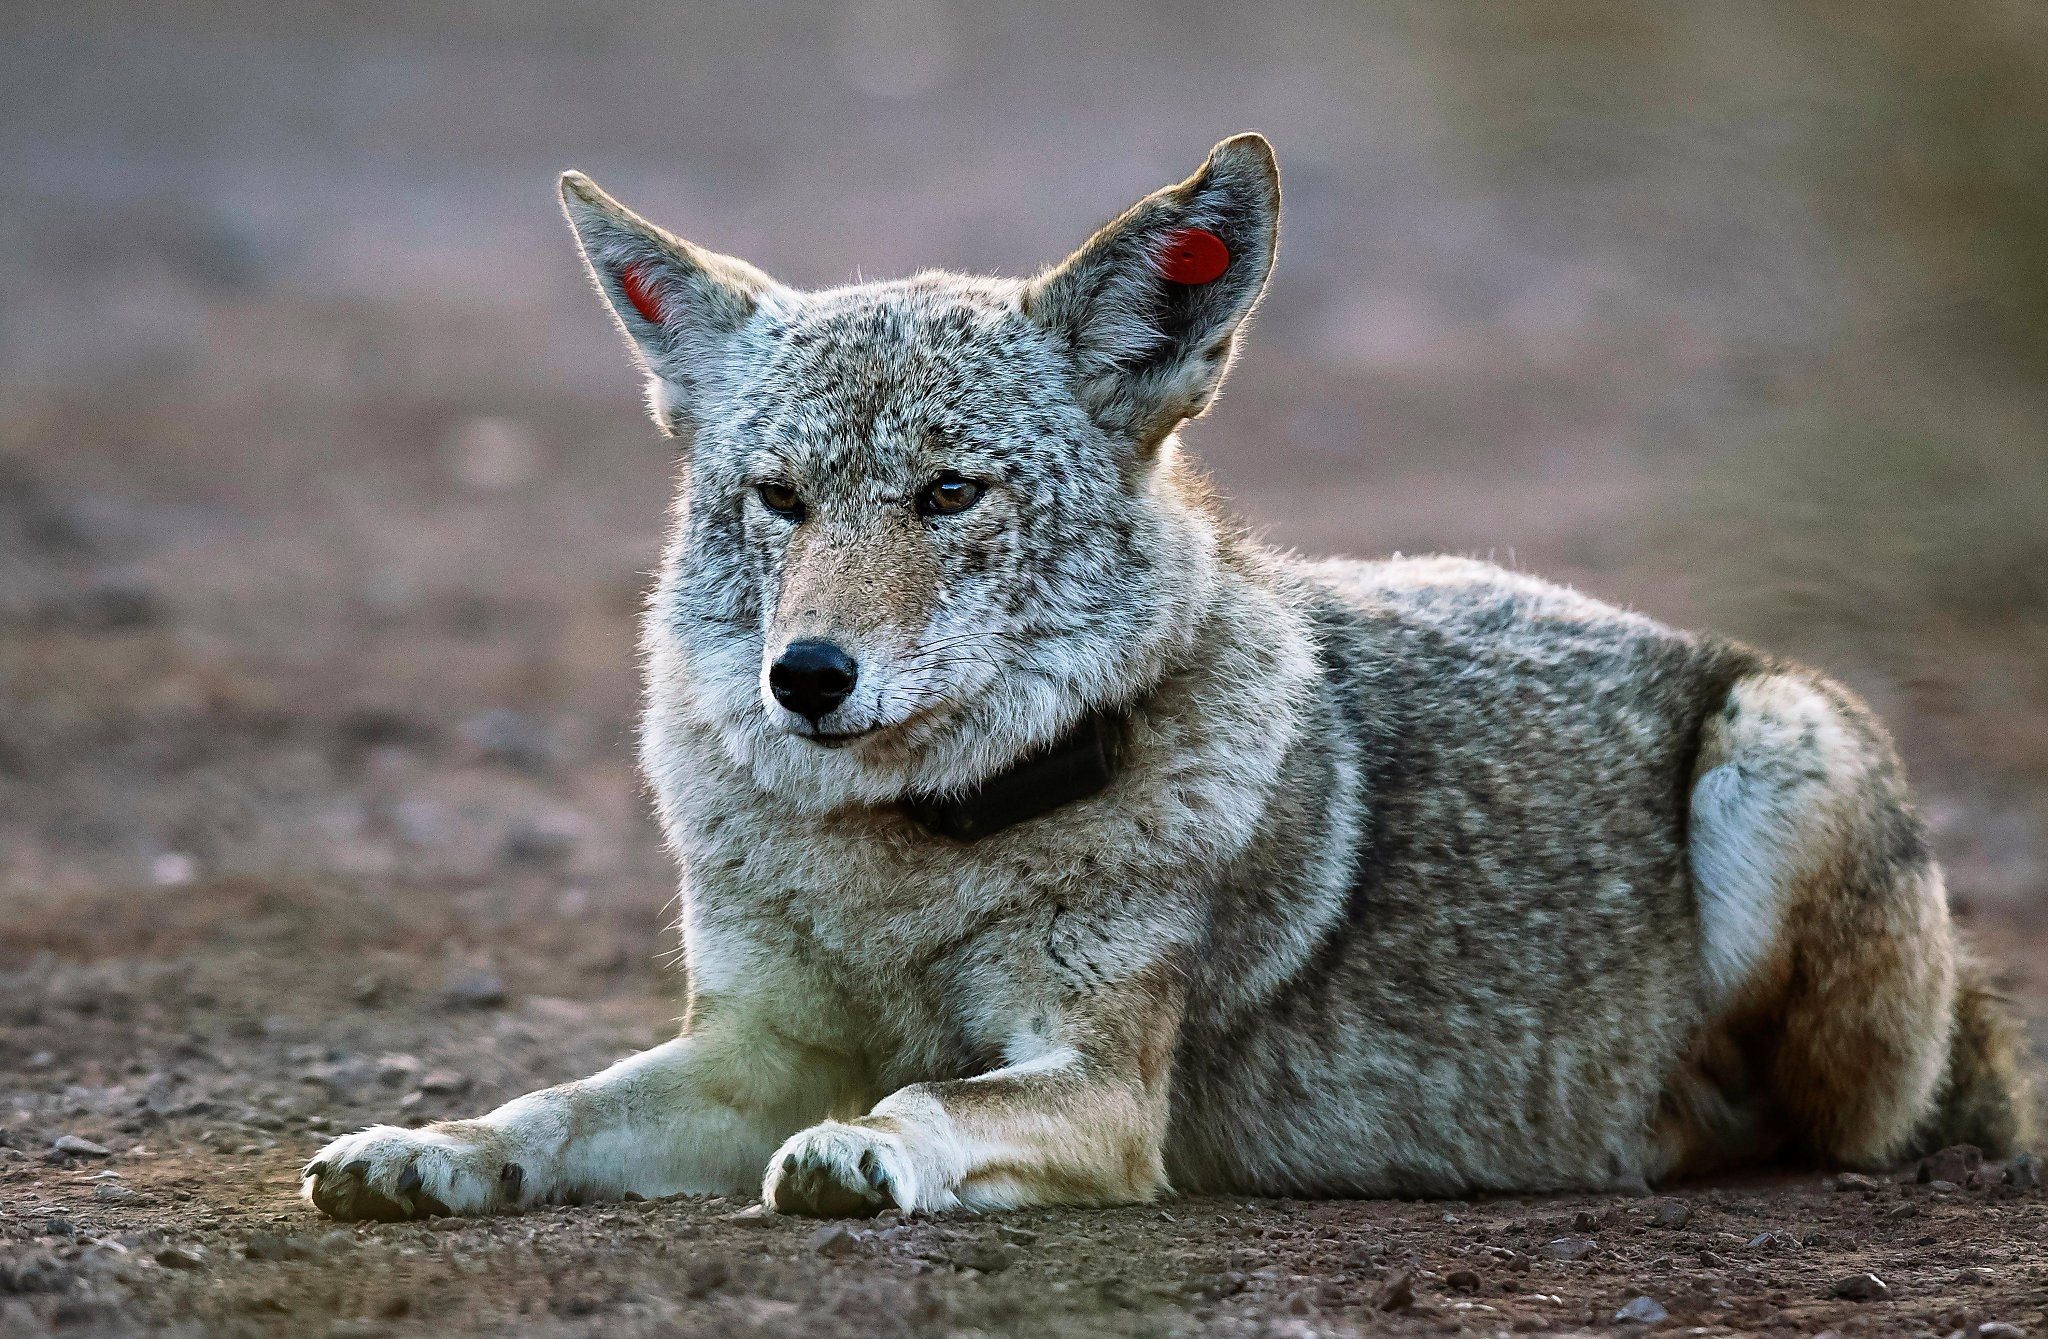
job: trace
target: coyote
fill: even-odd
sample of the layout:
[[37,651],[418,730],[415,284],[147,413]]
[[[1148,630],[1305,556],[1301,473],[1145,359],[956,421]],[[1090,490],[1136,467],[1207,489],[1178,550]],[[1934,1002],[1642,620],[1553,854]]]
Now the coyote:
[[1682,632],[1526,575],[1455,557],[1313,562],[1265,548],[1223,518],[1176,433],[1214,398],[1275,257],[1280,185],[1268,142],[1249,133],[1220,143],[1195,174],[1136,203],[1062,263],[1026,281],[937,273],[805,293],[646,223],[574,171],[560,192],[590,274],[645,373],[651,415],[680,451],[673,529],[645,619],[642,761],[678,864],[688,1014],[677,1039],[473,1119],[340,1136],[304,1168],[304,1195],[337,1219],[485,1213],[541,1203],[757,1190],[774,1212],[819,1215],[1140,1201],[1169,1191],[1311,1196],[1625,1189],[1775,1157],[1868,1168],[1952,1141],[2003,1152],[2025,1135],[2014,1030],[1952,931],[1942,881],[1886,731],[1858,699],[1822,675],[1726,640]]

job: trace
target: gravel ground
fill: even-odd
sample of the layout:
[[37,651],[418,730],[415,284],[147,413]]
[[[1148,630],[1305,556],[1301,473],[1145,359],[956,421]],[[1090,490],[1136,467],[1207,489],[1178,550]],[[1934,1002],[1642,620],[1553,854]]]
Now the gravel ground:
[[405,947],[444,936],[445,899],[401,898],[367,908],[360,890],[229,882],[182,887],[175,925],[140,898],[85,907],[46,929],[69,953],[41,952],[1,977],[0,1335],[80,1334],[1275,1335],[1673,1329],[1702,1333],[1948,1333],[1982,1321],[2039,1329],[2048,1300],[2048,1204],[2029,1161],[2008,1170],[1956,1156],[1870,1180],[1793,1173],[1639,1199],[1571,1197],[1416,1203],[1190,1199],[1111,1211],[958,1215],[826,1224],[773,1217],[746,1201],[695,1199],[559,1208],[499,1219],[337,1226],[296,1200],[295,1170],[328,1132],[375,1120],[420,1121],[474,1109],[531,1086],[581,1074],[663,1032],[661,980],[643,958],[615,959],[605,934],[549,937],[563,916],[506,919],[507,932],[469,960]]

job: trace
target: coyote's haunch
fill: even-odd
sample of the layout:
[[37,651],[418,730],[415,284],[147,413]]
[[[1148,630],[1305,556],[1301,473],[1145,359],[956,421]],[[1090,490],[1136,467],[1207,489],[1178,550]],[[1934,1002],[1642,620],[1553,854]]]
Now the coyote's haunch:
[[1221,143],[1196,174],[1137,203],[1061,264],[1025,282],[934,273],[807,294],[659,230],[571,172],[561,194],[591,274],[645,373],[654,421],[680,444],[675,525],[643,632],[648,681],[641,756],[679,863],[688,1014],[681,1036],[583,1081],[526,1095],[480,1118],[336,1138],[305,1169],[306,1196],[339,1219],[481,1212],[569,1200],[752,1190],[785,1213],[1124,1203],[1176,1189],[1300,1195],[1414,1195],[1620,1187],[1777,1155],[1871,1167],[1932,1144],[2009,1148],[2019,1135],[2014,1033],[1956,944],[1938,871],[1886,732],[1854,696],[1819,674],[1719,638],[1682,633],[1534,578],[1455,558],[1312,562],[1264,548],[1221,517],[1175,433],[1213,399],[1274,260],[1280,188],[1268,143],[1250,134]]

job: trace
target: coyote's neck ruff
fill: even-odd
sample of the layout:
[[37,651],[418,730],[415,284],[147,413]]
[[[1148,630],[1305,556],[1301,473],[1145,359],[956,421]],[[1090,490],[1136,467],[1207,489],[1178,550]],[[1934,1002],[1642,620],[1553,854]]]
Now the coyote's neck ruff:
[[644,370],[654,420],[680,443],[675,524],[646,621],[643,761],[679,863],[689,1011],[683,1036],[581,1082],[528,1095],[476,1120],[345,1135],[308,1165],[306,1193],[337,1217],[471,1212],[554,1200],[760,1187],[775,1209],[815,1213],[1130,1201],[1177,1187],[1273,1193],[1436,1193],[1623,1185],[1780,1154],[1873,1165],[1930,1140],[2009,1145],[2019,1134],[2011,1031],[1955,947],[1942,886],[1886,733],[1859,702],[1826,678],[1723,640],[1681,633],[1525,576],[1458,559],[1310,563],[1263,548],[1222,521],[1176,435],[1214,397],[1273,262],[1280,194],[1270,148],[1250,134],[1220,144],[1197,174],[1134,205],[1063,263],[1025,282],[937,274],[808,294],[660,231],[571,173],[562,195],[591,273]]

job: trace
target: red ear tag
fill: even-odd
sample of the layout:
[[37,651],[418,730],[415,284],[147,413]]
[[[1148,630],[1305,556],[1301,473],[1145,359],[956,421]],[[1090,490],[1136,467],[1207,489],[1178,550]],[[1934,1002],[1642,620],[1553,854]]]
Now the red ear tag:
[[664,324],[665,318],[662,304],[655,280],[656,264],[651,261],[637,261],[625,267],[619,274],[619,283],[629,303],[648,322],[658,326]]
[[1169,234],[1159,260],[1161,272],[1171,282],[1189,285],[1205,285],[1221,277],[1231,264],[1231,255],[1225,243],[1213,233],[1200,228],[1184,228]]

